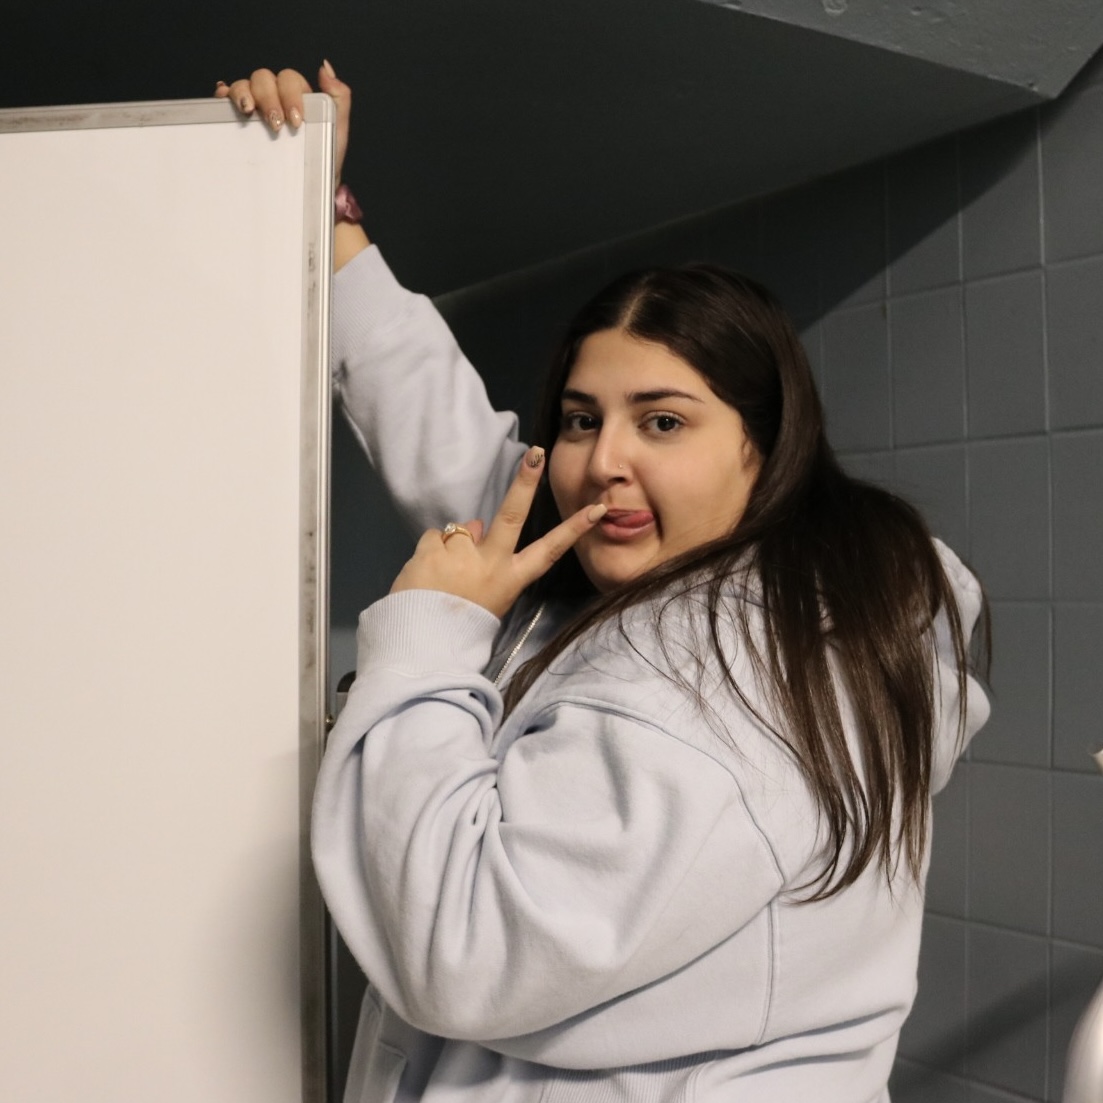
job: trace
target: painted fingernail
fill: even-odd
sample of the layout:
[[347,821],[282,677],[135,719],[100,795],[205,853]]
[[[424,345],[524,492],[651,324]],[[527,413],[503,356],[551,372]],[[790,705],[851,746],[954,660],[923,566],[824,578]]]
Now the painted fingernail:
[[607,506],[603,504],[599,503],[591,507],[587,513],[587,520],[591,522],[597,522],[607,511]]
[[297,129],[302,124],[302,115],[298,108],[293,107],[289,110],[288,119],[292,127]]
[[268,113],[268,121],[273,131],[279,131],[283,124],[284,120],[280,113],[274,109]]
[[327,59],[323,59],[323,67],[329,77],[336,79],[336,74],[331,64]]
[[535,446],[530,450],[525,463],[532,468],[538,468],[543,462],[545,454],[542,448]]
[[248,114],[252,112],[254,108],[254,104],[250,97],[244,95],[239,101],[239,108],[243,113]]

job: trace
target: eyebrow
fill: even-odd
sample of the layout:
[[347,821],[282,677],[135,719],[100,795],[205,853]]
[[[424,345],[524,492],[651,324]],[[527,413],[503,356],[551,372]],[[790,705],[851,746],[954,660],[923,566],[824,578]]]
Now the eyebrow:
[[[674,388],[661,388],[648,391],[631,392],[626,397],[630,405],[644,404],[674,398],[684,399],[703,404],[704,400],[696,396]],[[586,405],[595,406],[599,405],[597,398],[585,392],[566,387],[562,392],[561,400],[571,400]]]

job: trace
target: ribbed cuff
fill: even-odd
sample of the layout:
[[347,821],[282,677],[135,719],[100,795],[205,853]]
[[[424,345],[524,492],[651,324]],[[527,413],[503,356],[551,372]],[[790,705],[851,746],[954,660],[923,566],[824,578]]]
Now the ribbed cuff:
[[369,668],[385,667],[415,674],[433,671],[480,672],[487,666],[500,622],[499,618],[481,606],[460,597],[434,590],[408,590],[386,596],[361,613],[358,630],[358,674]]

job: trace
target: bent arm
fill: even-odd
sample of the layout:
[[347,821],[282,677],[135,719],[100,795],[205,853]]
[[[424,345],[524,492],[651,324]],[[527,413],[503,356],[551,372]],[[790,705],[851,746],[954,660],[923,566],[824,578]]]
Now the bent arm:
[[409,292],[398,284],[374,245],[354,254],[335,277],[333,295],[332,356],[335,387],[353,430],[398,507],[415,531],[441,526],[449,520],[491,519],[526,449],[517,439],[517,416],[492,410],[482,379],[462,353],[443,319],[426,297]]
[[779,891],[780,876],[769,848],[750,818],[732,775],[711,758],[629,711],[581,696],[546,702],[524,720],[525,729],[499,760],[490,750],[501,720],[501,698],[479,673],[497,622],[479,607],[427,591],[408,591],[377,602],[361,620],[361,672],[335,730],[319,778],[312,829],[315,865],[330,911],[361,966],[402,1018],[434,1034],[490,1042],[540,1031],[677,972],[757,917]]

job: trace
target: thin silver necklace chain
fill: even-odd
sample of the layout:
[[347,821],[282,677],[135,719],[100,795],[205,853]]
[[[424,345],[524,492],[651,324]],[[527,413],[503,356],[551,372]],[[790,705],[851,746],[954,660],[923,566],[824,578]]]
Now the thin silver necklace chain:
[[538,623],[544,611],[546,602],[541,602],[521,636],[509,654],[493,680],[494,686],[500,686],[503,677],[513,661],[521,650]]

